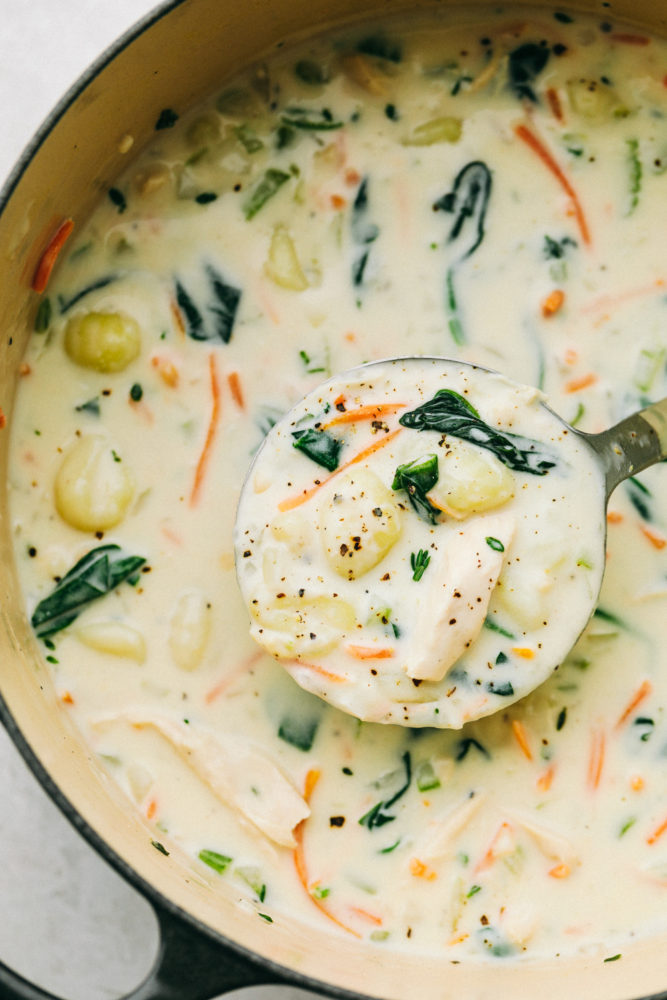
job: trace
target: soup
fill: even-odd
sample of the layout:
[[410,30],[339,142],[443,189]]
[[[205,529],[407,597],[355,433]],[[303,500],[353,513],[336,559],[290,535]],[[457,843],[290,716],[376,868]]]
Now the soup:
[[555,675],[533,695],[457,732],[359,722],[304,692],[252,641],[234,567],[233,525],[243,477],[268,428],[323,379],[367,361],[397,355],[442,355],[482,364],[540,388],[555,411],[585,430],[599,430],[664,391],[664,282],[660,253],[665,224],[665,45],[612,23],[565,14],[531,16],[524,12],[461,13],[451,23],[414,19],[356,29],[285,52],[225,84],[204,108],[157,108],[155,141],[114,185],[81,231],[64,224],[34,275],[40,298],[12,425],[10,485],[16,558],[26,602],[60,699],[101,761],[145,817],[148,838],[166,856],[174,844],[191,854],[193,874],[232,894],[260,920],[279,922],[286,914],[384,949],[475,963],[586,953],[616,961],[631,937],[664,931],[667,833],[661,780],[665,746],[663,655],[665,515],[660,466],[629,482],[611,499],[605,583],[596,617]]

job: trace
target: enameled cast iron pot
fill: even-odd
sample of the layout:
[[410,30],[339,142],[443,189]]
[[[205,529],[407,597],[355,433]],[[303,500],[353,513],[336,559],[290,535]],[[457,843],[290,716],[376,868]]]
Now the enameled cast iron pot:
[[[330,936],[329,932],[281,920],[267,925],[194,878],[187,859],[173,850],[167,858],[152,847],[147,829],[103,774],[57,704],[54,691],[24,613],[14,566],[4,488],[0,508],[0,716],[30,767],[65,814],[95,848],[151,901],[159,918],[162,940],[156,967],[130,1000],[204,1000],[247,984],[285,983],[314,988],[324,995],[352,998],[374,997],[389,1000],[485,1000],[511,996],[515,1000],[626,1000],[667,998],[667,938],[624,947],[623,961],[605,964],[594,958],[477,967],[392,953]],[[433,8],[439,17],[448,18],[449,0],[175,0],[158,9],[103,55],[58,106],[25,153],[0,197],[0,405],[10,424],[15,383],[26,340],[33,325],[36,300],[29,286],[38,255],[59,222],[68,216],[81,223],[127,161],[127,136],[133,136],[133,154],[150,138],[160,108],[184,108],[220,87],[225,78],[287,39],[347,21],[412,8]],[[633,21],[639,28],[667,34],[667,0],[567,0],[567,8]],[[0,963],[0,996],[9,1000],[47,1000],[49,995],[25,982]],[[0,478],[6,482],[8,429],[0,430]]]

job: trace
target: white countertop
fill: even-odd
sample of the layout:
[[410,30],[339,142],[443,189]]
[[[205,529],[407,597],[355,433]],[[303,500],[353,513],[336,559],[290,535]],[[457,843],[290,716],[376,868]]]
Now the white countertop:
[[[65,1000],[113,1000],[137,985],[150,968],[157,945],[157,925],[148,904],[100,859],[70,826],[32,776],[4,730],[0,729],[0,959],[24,976]],[[0,185],[32,135],[62,95],[86,67],[107,46],[156,4],[147,0],[0,0],[0,105],[1,111]],[[300,991],[264,988],[243,991],[244,1000],[293,1000],[307,995]]]

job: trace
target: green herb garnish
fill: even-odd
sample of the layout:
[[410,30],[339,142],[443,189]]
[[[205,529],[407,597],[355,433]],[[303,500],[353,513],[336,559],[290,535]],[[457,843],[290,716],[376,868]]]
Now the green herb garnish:
[[474,407],[458,393],[448,389],[440,389],[433,398],[415,409],[404,414],[399,419],[399,424],[420,431],[436,431],[454,436],[491,451],[504,464],[514,470],[542,476],[557,464],[552,456],[544,450],[539,442],[523,437],[498,432],[484,422]]
[[296,129],[312,131],[326,131],[338,129],[343,126],[343,122],[335,119],[330,110],[326,108],[319,111],[305,108],[291,107],[286,110],[281,119],[283,124]]
[[254,188],[244,203],[243,209],[246,220],[251,220],[260,210],[290,178],[290,174],[275,168],[269,168]]
[[426,495],[438,481],[438,459],[436,454],[430,454],[397,467],[392,484],[394,490],[402,489],[406,491],[411,504],[420,515],[432,523],[437,523],[438,509],[431,504]]
[[424,792],[436,789],[441,787],[441,783],[430,761],[423,761],[417,766],[415,778],[417,787],[420,792]]
[[232,858],[221,854],[213,850],[203,849],[198,854],[199,859],[204,863],[220,874],[226,870],[232,862]]
[[236,314],[242,293],[239,289],[227,283],[212,265],[206,265],[204,270],[206,275],[208,294],[205,300],[197,304],[180,280],[175,283],[176,302],[184,317],[187,336],[196,341],[221,341],[228,344],[232,335]]
[[412,580],[417,582],[421,579],[430,561],[430,554],[425,550],[421,549],[416,553],[411,553],[410,558],[410,563],[413,574]]
[[128,556],[115,543],[93,549],[79,560],[74,566],[58,583],[50,595],[39,602],[30,621],[39,638],[48,637],[70,625],[87,605],[105,595],[136,574],[146,561],[143,556]]
[[95,416],[100,416],[100,402],[99,397],[94,397],[89,400],[79,405],[75,406],[75,411],[89,413]]
[[43,333],[47,331],[51,322],[52,308],[50,299],[47,297],[41,301],[36,313],[34,324],[34,330],[38,333]]
[[297,431],[292,433],[294,439],[293,446],[302,451],[312,460],[332,472],[338,467],[340,452],[343,442],[335,438],[327,432],[311,428],[306,430]]
[[643,171],[641,160],[639,156],[639,142],[635,138],[626,140],[626,144],[628,153],[629,186],[630,198],[630,205],[628,214],[631,214],[638,205],[641,188]]
[[504,552],[505,550],[504,544],[498,539],[492,536],[487,536],[485,540],[488,546],[495,551],[500,552]]
[[243,146],[247,153],[252,154],[259,151],[264,148],[264,143],[257,135],[255,131],[248,124],[243,124],[235,127],[234,132],[238,140]]
[[484,627],[501,635],[506,638],[514,640],[516,638],[515,634],[497,623],[489,616],[486,616],[484,623]]

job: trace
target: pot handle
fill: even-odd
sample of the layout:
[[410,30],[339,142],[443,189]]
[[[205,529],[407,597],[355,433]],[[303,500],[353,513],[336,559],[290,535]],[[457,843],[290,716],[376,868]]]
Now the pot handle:
[[[207,1000],[247,986],[272,985],[298,985],[276,967],[255,961],[250,957],[236,952],[209,938],[166,909],[155,907],[160,931],[160,943],[157,957],[153,967],[145,980],[121,1000]],[[4,1000],[62,1000],[52,994],[29,982],[0,961],[0,997]]]

